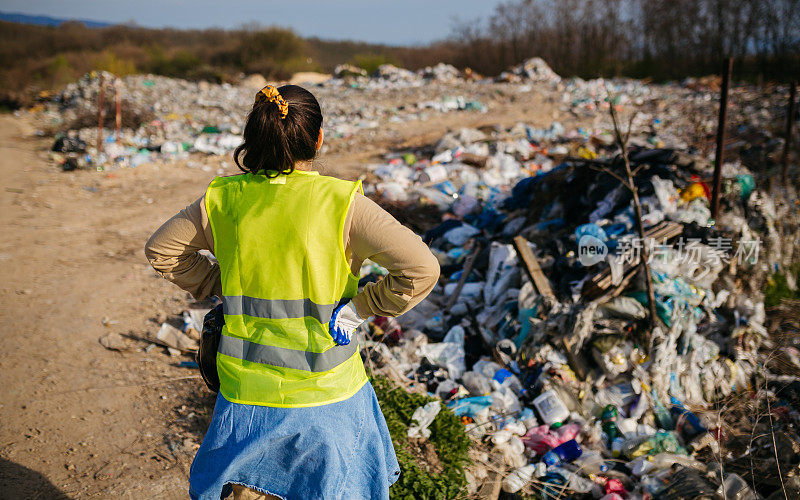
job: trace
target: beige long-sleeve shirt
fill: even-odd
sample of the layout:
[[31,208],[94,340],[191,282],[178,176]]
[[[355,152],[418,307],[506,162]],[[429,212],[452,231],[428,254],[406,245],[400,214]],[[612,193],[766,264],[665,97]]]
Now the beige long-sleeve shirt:
[[[439,277],[439,263],[418,235],[402,225],[373,201],[358,193],[354,198],[346,218],[343,237],[344,246],[350,268],[357,276],[364,260],[369,259],[388,269],[388,275],[378,282],[367,284],[353,300],[357,312],[363,319],[372,315],[397,316],[410,309],[431,292]],[[214,251],[213,235],[205,208],[203,196],[165,222],[150,238],[145,247],[145,253],[153,268],[164,277],[190,293],[198,300],[211,295],[222,296],[219,266],[199,250]]]

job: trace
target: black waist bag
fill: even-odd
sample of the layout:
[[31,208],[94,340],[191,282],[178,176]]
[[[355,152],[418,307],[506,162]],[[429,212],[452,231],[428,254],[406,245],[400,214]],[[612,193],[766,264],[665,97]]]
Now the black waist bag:
[[204,318],[203,327],[198,350],[196,354],[196,361],[199,367],[203,379],[208,388],[215,393],[219,393],[220,385],[216,362],[216,356],[218,351],[224,319],[222,304],[220,304],[207,313]]

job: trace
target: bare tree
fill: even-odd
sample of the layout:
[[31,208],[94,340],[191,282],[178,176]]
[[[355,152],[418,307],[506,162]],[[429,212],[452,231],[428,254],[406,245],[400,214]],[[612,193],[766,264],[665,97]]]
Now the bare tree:
[[757,71],[787,79],[796,78],[800,55],[800,0],[602,0],[506,0],[498,5],[493,15],[486,19],[470,22],[470,30],[454,29],[454,40],[463,42],[460,60],[465,65],[480,66],[484,72],[497,73],[531,56],[542,56],[559,74],[589,77],[625,74],[663,79],[716,73],[720,59],[729,56],[736,58],[737,74],[755,76]]
[[637,232],[641,247],[642,254],[639,263],[641,272],[644,276],[649,310],[649,322],[646,343],[649,347],[650,336],[656,324],[656,311],[655,298],[652,277],[650,269],[650,249],[643,223],[641,205],[639,197],[638,188],[635,183],[635,178],[641,166],[632,169],[628,153],[628,143],[636,113],[632,113],[628,122],[626,130],[622,131],[615,108],[615,100],[608,92],[607,100],[616,143],[620,150],[620,158],[625,171],[622,176],[614,170],[616,161],[609,166],[600,166],[595,168],[617,179],[631,194]]

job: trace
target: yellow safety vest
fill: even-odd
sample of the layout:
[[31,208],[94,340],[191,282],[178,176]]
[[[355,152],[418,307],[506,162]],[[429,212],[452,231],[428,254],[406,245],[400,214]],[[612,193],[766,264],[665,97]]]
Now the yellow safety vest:
[[220,264],[225,322],[217,356],[221,395],[232,402],[279,407],[308,407],[337,402],[353,396],[368,380],[355,340],[346,346],[337,346],[329,336],[328,323],[334,309],[341,299],[355,296],[359,279],[350,271],[343,244],[344,223],[350,204],[362,184],[320,175],[316,172],[296,171],[273,179],[255,173],[216,178],[210,185],[205,196],[206,208],[214,238],[215,255]]

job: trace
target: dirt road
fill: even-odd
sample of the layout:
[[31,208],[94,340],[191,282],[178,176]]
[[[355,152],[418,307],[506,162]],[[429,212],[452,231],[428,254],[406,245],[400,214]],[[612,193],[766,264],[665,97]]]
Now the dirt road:
[[196,374],[174,366],[168,356],[132,351],[125,354],[104,349],[97,339],[110,331],[152,332],[158,312],[174,313],[184,304],[187,295],[156,276],[143,258],[143,243],[164,218],[194,199],[215,173],[183,167],[164,171],[152,166],[107,174],[94,172],[59,173],[38,151],[44,145],[30,139],[22,121],[6,116],[0,118],[0,174],[2,180],[0,261],[3,271],[0,310],[3,322],[0,362],[0,421],[0,498],[57,498],[58,492],[69,497],[101,496],[186,498],[186,469],[173,461],[164,438],[172,406],[179,403],[180,394],[168,380]]
[[[163,221],[199,196],[225,159],[203,159],[193,164],[153,165],[109,172],[80,171],[63,174],[47,158],[48,140],[32,138],[32,129],[26,120],[0,114],[0,265],[3,269],[0,290],[0,340],[0,498],[187,498],[188,468],[201,436],[206,413],[198,394],[202,394],[202,383],[194,370],[183,368],[159,348],[144,352],[146,344],[133,342],[128,352],[105,350],[97,340],[108,332],[145,334],[157,330],[159,317],[179,313],[189,300],[186,294],[156,275],[145,260],[142,249],[147,238]],[[552,108],[534,100],[526,104],[514,103],[495,115],[446,115],[430,123],[393,124],[392,143],[376,143],[354,155],[327,158],[325,165],[351,177],[370,155],[392,145],[417,144],[435,140],[445,129],[490,123],[512,124],[522,118],[537,126],[548,125],[554,117]],[[234,172],[228,158],[226,172]]]

